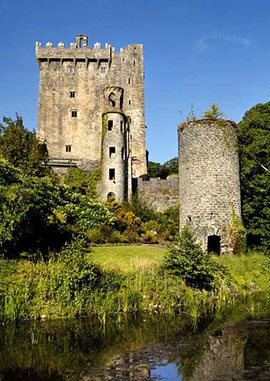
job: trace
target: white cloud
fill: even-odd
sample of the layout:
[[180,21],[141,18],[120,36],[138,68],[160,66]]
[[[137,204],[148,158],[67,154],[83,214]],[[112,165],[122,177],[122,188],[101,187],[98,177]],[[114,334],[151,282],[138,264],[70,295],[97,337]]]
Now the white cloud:
[[248,47],[251,46],[251,40],[247,38],[241,38],[237,36],[236,36],[217,32],[207,36],[204,36],[197,41],[194,45],[194,48],[198,51],[203,51],[210,47],[211,41],[216,40],[220,40],[234,44],[240,45],[244,47]]

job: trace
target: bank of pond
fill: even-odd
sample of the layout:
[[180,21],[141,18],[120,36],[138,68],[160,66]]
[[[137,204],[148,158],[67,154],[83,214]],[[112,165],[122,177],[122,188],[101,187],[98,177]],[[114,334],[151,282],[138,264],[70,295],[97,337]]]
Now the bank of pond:
[[204,254],[196,245],[185,254],[177,245],[167,250],[161,247],[147,246],[131,246],[88,248],[82,247],[80,243],[74,242],[63,249],[61,253],[47,259],[39,258],[10,260],[0,259],[0,321],[4,323],[12,321],[43,320],[92,316],[96,316],[104,322],[111,316],[117,317],[123,314],[146,312],[164,314],[184,313],[195,321],[208,314],[232,307],[240,300],[248,299],[247,308],[254,309],[253,296],[260,292],[266,296],[265,305],[267,305],[270,292],[270,258],[260,253],[250,253],[242,256],[224,255],[218,257]]
[[270,365],[270,314],[264,307],[264,295],[258,294],[253,301],[257,307],[262,306],[256,312],[249,309],[251,301],[239,302],[231,308],[227,308],[214,313],[209,313],[196,321],[187,314],[129,314],[110,317],[104,323],[97,318],[73,319],[62,319],[46,321],[18,323],[9,323],[0,327],[0,381],[15,380],[34,381],[95,380],[160,380],[181,381],[252,380],[261,381],[269,379]]

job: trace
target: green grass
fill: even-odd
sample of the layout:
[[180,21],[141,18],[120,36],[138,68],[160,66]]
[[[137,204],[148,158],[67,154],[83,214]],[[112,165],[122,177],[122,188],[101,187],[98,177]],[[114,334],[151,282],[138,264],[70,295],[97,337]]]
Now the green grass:
[[263,291],[270,291],[270,258],[266,256],[261,253],[252,252],[245,255],[240,256],[228,255],[222,255],[217,259],[219,263],[222,263],[228,267],[230,271],[233,280],[239,289],[255,289]]
[[128,245],[126,246],[101,246],[93,248],[93,260],[104,268],[117,270],[121,272],[129,272],[138,270],[142,270],[150,267],[154,264],[160,263],[166,251],[167,248],[153,245]]

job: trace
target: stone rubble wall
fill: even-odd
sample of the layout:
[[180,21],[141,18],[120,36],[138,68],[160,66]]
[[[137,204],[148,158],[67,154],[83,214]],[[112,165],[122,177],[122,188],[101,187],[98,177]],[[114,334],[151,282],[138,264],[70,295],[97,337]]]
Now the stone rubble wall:
[[155,211],[162,212],[167,209],[171,207],[176,207],[179,203],[179,180],[178,176],[170,176],[165,180],[158,178],[151,178],[148,180],[144,180],[143,178],[139,178],[137,188],[139,198]]

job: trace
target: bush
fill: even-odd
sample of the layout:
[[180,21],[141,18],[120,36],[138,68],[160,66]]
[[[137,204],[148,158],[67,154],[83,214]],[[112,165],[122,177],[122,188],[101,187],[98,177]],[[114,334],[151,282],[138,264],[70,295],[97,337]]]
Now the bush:
[[171,275],[183,278],[188,286],[200,289],[211,290],[217,289],[222,281],[228,273],[228,271],[226,267],[215,262],[209,253],[204,253],[200,245],[194,241],[195,239],[191,231],[186,226],[182,231],[176,244],[172,244],[169,248],[169,252],[165,257],[162,267],[164,271]]
[[142,239],[143,237],[144,242],[152,243],[156,243],[157,242],[157,238],[155,233],[152,231],[147,230],[143,236]]
[[66,301],[73,299],[75,294],[83,290],[92,291],[97,288],[101,280],[102,272],[100,268],[95,264],[91,263],[90,258],[85,256],[90,252],[90,249],[86,247],[82,239],[76,239],[70,243],[65,245],[62,250],[57,256],[56,261],[56,265],[59,266],[59,271],[52,271],[50,279],[50,283],[54,286],[52,290],[52,296],[56,294],[62,297],[65,297]]

